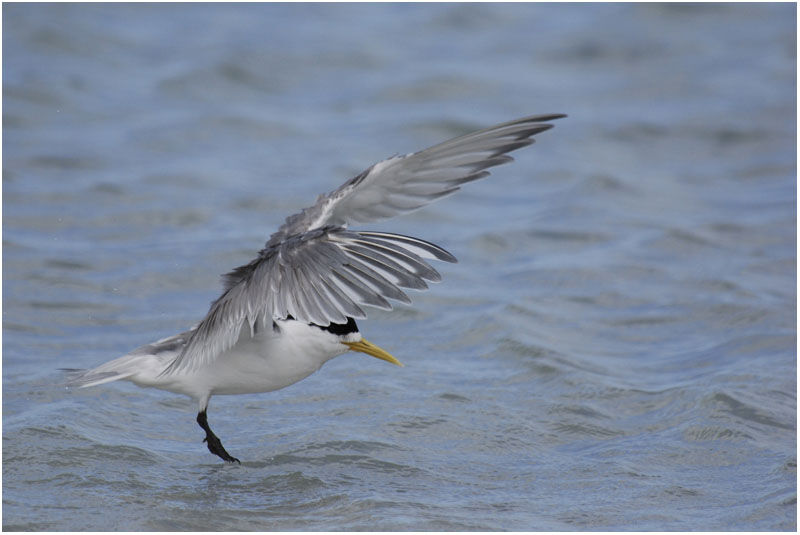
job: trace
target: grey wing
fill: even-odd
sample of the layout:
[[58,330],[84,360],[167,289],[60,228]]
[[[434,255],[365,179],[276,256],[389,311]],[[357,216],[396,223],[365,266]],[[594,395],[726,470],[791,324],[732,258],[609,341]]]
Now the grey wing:
[[215,302],[178,357],[164,373],[193,368],[209,363],[234,345],[242,334],[253,333],[257,327],[268,328],[273,318],[293,317],[298,320],[325,326],[331,323],[345,323],[347,317],[364,318],[363,305],[391,309],[389,299],[411,302],[401,288],[426,289],[426,281],[439,281],[441,276],[426,261],[432,259],[455,262],[455,258],[440,247],[415,238],[386,233],[347,231],[347,223],[382,219],[413,210],[458,190],[461,184],[488,176],[487,168],[513,161],[506,153],[533,143],[531,136],[551,128],[548,122],[565,116],[554,114],[522,118],[459,137],[416,153],[390,158],[374,165],[336,190],[319,198],[316,204],[290,217],[269,240],[256,259],[226,275],[225,291]]
[[275,247],[265,249],[256,260],[232,272],[225,292],[213,303],[209,312],[196,329],[180,355],[164,373],[196,368],[212,361],[235,344],[241,335],[251,336],[259,329],[270,328],[273,319],[291,316],[298,320],[325,326],[331,323],[347,323],[347,317],[364,318],[363,306],[391,309],[390,299],[406,303],[411,301],[401,288],[427,289],[426,281],[438,282],[442,276],[426,261],[433,259],[455,263],[455,258],[442,248],[420,239],[390,233],[349,231],[341,227],[328,227],[291,238]]
[[418,152],[392,157],[377,163],[332,192],[319,197],[316,204],[288,218],[285,223],[270,239],[269,244],[275,245],[288,237],[328,225],[345,226],[350,223],[380,220],[419,208],[433,201],[458,191],[462,184],[489,176],[487,169],[514,160],[507,153],[533,143],[532,136],[553,127],[547,122],[566,117],[562,113],[521,118],[458,137]]

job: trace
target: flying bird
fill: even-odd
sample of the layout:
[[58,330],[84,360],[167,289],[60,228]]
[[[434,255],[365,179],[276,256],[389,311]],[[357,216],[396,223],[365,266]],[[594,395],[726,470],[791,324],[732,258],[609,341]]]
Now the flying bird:
[[365,306],[391,310],[390,300],[411,303],[403,289],[425,290],[428,282],[440,282],[441,276],[427,261],[457,262],[455,257],[441,247],[418,238],[385,232],[351,230],[349,224],[381,220],[416,209],[459,190],[461,185],[490,175],[487,169],[514,160],[507,153],[534,143],[531,137],[553,127],[549,122],[566,116],[561,113],[520,118],[458,137],[421,151],[392,157],[378,162],[333,191],[319,196],[315,204],[287,218],[253,260],[223,275],[224,291],[211,305],[205,317],[191,329],[144,346],[90,370],[74,370],[67,387],[88,387],[124,379],[144,387],[153,387],[189,396],[198,403],[197,422],[205,432],[208,450],[228,462],[241,462],[227,452],[208,424],[207,412],[210,396],[267,392],[281,389],[308,377],[330,359],[350,351],[360,352],[402,366],[390,353],[363,338],[355,320],[366,318]]

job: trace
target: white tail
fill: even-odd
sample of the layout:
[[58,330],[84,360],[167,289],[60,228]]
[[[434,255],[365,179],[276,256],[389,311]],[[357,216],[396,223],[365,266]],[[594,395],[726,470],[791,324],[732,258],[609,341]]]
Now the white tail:
[[67,383],[67,387],[88,387],[102,384],[118,380],[127,379],[144,386],[154,386],[162,382],[157,378],[181,352],[192,330],[160,340],[154,343],[143,346],[126,355],[105,363],[95,368],[87,370],[65,370],[72,373]]
[[126,379],[151,367],[152,365],[153,356],[149,355],[132,355],[126,355],[105,363],[95,368],[87,370],[67,370],[72,374],[67,383],[67,387],[78,387],[83,388],[102,384],[122,379]]

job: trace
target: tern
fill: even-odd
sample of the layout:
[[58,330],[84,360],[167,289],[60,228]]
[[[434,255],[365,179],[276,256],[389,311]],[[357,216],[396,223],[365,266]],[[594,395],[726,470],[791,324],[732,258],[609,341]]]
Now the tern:
[[392,157],[378,162],[333,191],[319,196],[315,204],[287,218],[253,260],[222,276],[224,289],[201,322],[186,331],[144,346],[90,370],[72,370],[69,387],[88,387],[119,380],[186,395],[198,402],[197,422],[205,432],[208,450],[228,462],[241,462],[227,452],[208,424],[207,413],[210,396],[268,392],[281,389],[308,377],[331,359],[352,350],[402,366],[394,356],[363,338],[355,320],[366,318],[365,306],[391,310],[391,300],[409,304],[411,299],[401,289],[425,290],[428,282],[440,282],[441,276],[427,261],[457,262],[455,257],[441,247],[418,238],[385,232],[350,230],[349,224],[380,220],[411,211],[458,191],[463,184],[489,176],[487,169],[514,160],[507,153],[534,143],[531,137],[553,127],[549,122],[566,116],[561,113],[520,118],[458,137],[421,151]]

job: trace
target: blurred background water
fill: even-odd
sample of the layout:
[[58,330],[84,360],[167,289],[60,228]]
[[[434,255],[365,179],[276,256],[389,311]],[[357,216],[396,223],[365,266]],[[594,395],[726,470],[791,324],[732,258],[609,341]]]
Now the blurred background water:
[[[791,4],[381,4],[168,4],[5,4],[3,10],[3,529],[15,530],[794,530],[796,526],[796,7]],[[91,367],[198,322],[220,290],[218,275],[250,259],[282,219],[379,159],[522,115],[552,112],[570,114],[488,179],[416,214],[365,228],[406,233],[439,243],[461,259],[457,265],[438,265],[445,281],[391,313],[376,311],[360,324],[363,333],[407,364],[402,370],[354,353],[332,361],[313,377],[277,393],[212,399],[210,423],[242,466],[225,465],[207,452],[189,399],[124,383],[67,392],[58,367]]]

